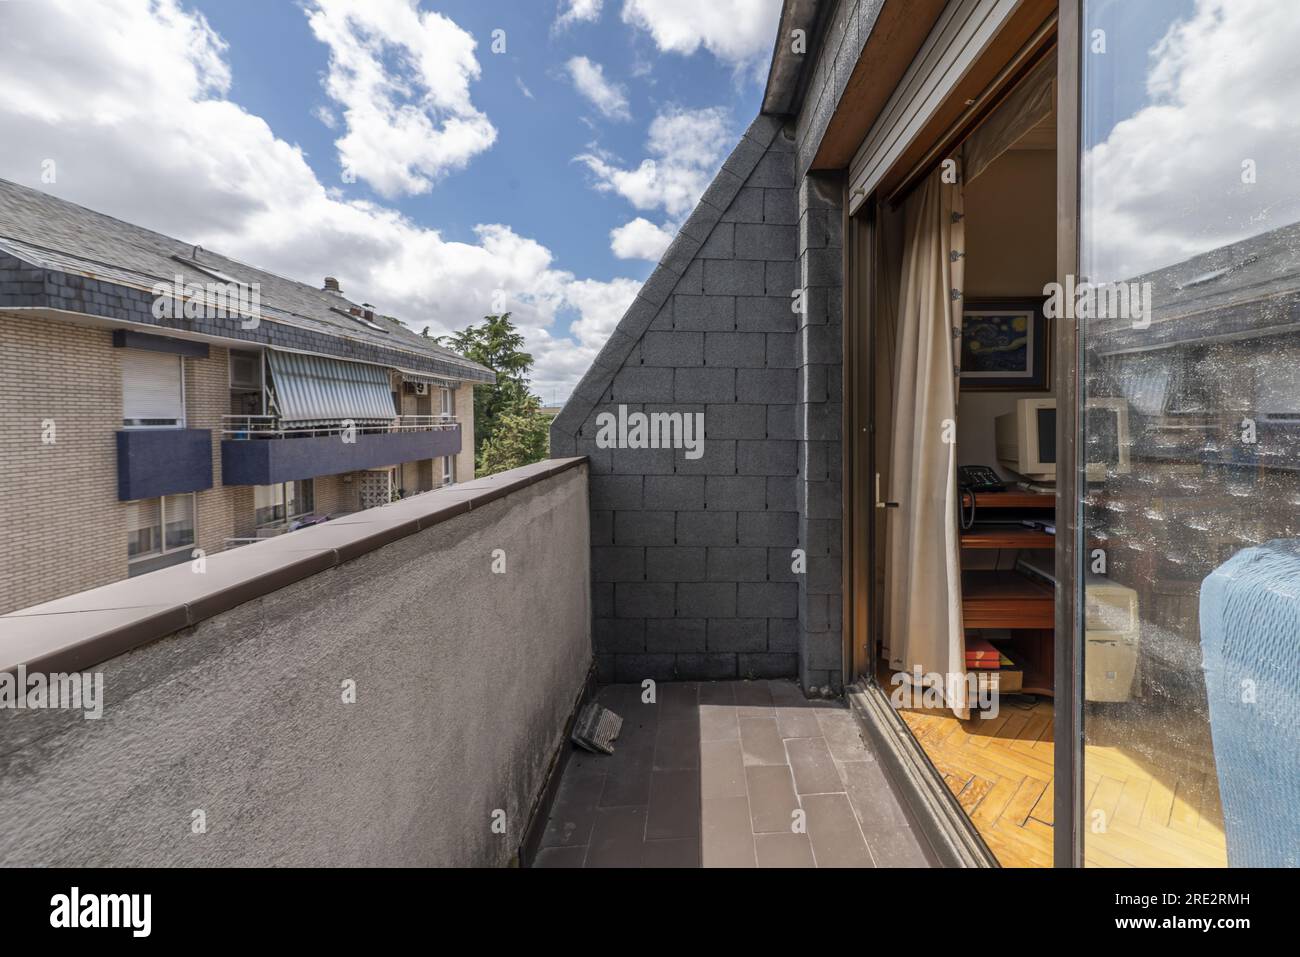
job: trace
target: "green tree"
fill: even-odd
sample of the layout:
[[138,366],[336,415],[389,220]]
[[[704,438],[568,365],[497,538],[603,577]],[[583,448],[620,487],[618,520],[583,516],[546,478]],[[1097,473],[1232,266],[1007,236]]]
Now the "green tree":
[[476,386],[474,390],[474,442],[477,474],[485,475],[542,460],[548,453],[549,420],[540,412],[540,400],[531,394],[528,375],[533,365],[533,357],[522,350],[524,338],[511,322],[510,313],[485,316],[483,323],[439,339],[441,344],[472,360],[488,367],[496,373],[496,384]]

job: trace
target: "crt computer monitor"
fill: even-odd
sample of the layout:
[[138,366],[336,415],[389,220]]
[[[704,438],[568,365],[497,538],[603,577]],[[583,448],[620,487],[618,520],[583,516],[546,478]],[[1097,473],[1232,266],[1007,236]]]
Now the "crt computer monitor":
[[1032,398],[1016,400],[1014,411],[995,417],[995,445],[999,463],[1008,469],[1028,479],[1045,482],[1054,482],[1056,475],[1056,404],[1054,398]]

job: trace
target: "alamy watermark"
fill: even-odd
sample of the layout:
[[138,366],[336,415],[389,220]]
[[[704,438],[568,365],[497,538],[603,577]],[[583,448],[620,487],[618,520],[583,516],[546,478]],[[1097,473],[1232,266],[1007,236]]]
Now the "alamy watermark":
[[894,710],[930,708],[969,708],[978,710],[983,719],[995,718],[999,712],[999,694],[995,683],[987,676],[981,676],[979,672],[953,673],[924,672],[919,665],[911,673],[899,672],[892,675],[890,681],[894,688],[889,697]]
[[1130,320],[1134,329],[1145,329],[1150,326],[1152,315],[1152,285],[1148,282],[1077,283],[1074,275],[1067,275],[1065,283],[1050,282],[1043,287],[1043,293],[1048,299],[1044,304],[1044,316],[1049,319],[1115,319]]
[[242,329],[254,329],[260,324],[260,284],[233,282],[187,283],[182,275],[177,274],[172,281],[158,281],[151,287],[154,298],[152,313],[155,319],[238,319]]
[[596,415],[597,433],[595,440],[598,448],[643,449],[685,449],[685,459],[696,460],[703,456],[704,428],[704,413],[662,412],[628,412],[626,405],[619,405],[617,413],[603,412]]
[[6,672],[0,673],[0,709],[25,710],[53,710],[66,709],[81,710],[85,719],[100,719],[103,715],[103,676],[102,672],[86,673],[28,673],[25,665],[19,665],[14,673]]

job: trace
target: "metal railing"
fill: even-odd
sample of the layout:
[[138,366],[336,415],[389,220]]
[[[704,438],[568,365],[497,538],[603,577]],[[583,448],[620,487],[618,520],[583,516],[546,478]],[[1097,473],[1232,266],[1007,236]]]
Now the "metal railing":
[[223,415],[222,437],[237,440],[328,436],[339,434],[352,427],[356,434],[382,434],[399,432],[448,430],[459,427],[458,417],[448,414],[402,415],[382,423],[355,423],[350,420],[342,419],[319,425],[287,429],[281,426],[281,417],[270,415]]

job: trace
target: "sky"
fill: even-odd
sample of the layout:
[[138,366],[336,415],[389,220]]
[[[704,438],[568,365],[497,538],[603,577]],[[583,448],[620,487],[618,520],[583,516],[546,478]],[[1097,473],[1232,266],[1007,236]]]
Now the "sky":
[[659,257],[759,108],[782,0],[94,0],[12,0],[0,3],[0,176],[313,285],[338,276],[345,294],[436,335],[463,328],[490,313],[512,311],[535,358],[534,388],[547,404],[564,402]]

